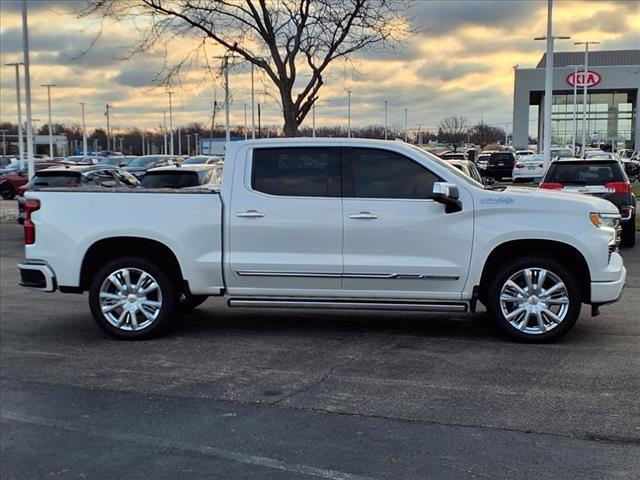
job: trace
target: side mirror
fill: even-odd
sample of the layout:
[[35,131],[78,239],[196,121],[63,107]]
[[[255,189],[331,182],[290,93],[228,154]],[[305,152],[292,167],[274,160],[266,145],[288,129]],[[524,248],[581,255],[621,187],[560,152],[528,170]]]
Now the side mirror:
[[496,184],[496,180],[494,178],[490,177],[483,177],[483,184],[489,186],[495,185]]
[[454,213],[462,210],[462,204],[459,199],[459,193],[458,188],[454,184],[443,182],[435,182],[433,185],[432,193],[430,197],[433,200],[444,205],[445,205],[445,214]]

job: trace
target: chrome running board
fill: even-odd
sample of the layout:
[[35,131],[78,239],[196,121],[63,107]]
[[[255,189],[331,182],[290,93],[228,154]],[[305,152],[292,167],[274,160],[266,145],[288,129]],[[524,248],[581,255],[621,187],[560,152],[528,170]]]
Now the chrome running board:
[[228,300],[229,307],[238,307],[253,308],[257,307],[268,308],[302,308],[325,309],[366,310],[391,310],[414,311],[443,312],[467,312],[467,303],[442,302],[432,303],[428,302],[404,301],[380,301],[349,299],[349,300],[326,299],[279,299],[257,298],[232,298]]

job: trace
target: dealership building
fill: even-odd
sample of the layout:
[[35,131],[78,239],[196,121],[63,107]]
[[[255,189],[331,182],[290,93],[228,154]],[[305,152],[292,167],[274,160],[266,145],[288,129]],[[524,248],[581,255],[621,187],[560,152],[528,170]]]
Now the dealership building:
[[[581,144],[583,128],[583,81],[587,81],[586,136],[589,145],[614,144],[618,148],[640,149],[640,124],[637,119],[640,108],[640,50],[618,50],[614,51],[595,51],[589,53],[589,65],[587,75],[584,74],[584,52],[558,52],[554,54],[554,64],[551,137],[553,145],[563,146],[572,145],[574,136],[577,144]],[[518,149],[527,148],[532,119],[537,116],[537,137],[542,144],[542,124],[544,116],[544,99],[546,54],[535,68],[515,68],[513,124],[513,145]],[[577,114],[574,122],[574,83],[578,86],[575,100]]]

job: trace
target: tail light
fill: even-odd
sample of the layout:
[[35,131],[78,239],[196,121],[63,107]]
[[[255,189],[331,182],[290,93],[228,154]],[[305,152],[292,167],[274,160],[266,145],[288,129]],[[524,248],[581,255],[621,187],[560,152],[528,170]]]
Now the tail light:
[[30,245],[35,243],[35,225],[31,219],[31,214],[36,211],[40,209],[40,200],[30,198],[25,200],[23,205],[24,211],[24,221],[25,243],[26,245]]
[[630,193],[631,191],[631,187],[630,183],[624,182],[610,182],[605,184],[605,188],[614,190],[617,193]]
[[541,183],[539,188],[555,190],[560,190],[564,188],[564,185],[560,183]]
[[525,166],[521,163],[517,163],[514,167],[519,169],[524,167]]

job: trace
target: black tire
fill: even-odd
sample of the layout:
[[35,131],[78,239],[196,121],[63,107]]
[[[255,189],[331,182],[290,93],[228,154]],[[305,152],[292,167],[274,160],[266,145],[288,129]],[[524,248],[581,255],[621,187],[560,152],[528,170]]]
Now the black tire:
[[8,185],[10,186],[3,186],[0,190],[0,195],[2,199],[6,200],[10,200],[14,199],[16,195],[15,191],[12,186]]
[[[521,258],[502,266],[496,273],[489,286],[486,307],[490,316],[506,334],[516,341],[535,343],[546,343],[556,341],[566,334],[575,325],[580,313],[583,296],[578,282],[572,273],[558,261],[552,258],[541,255],[534,255]],[[547,330],[542,333],[520,330],[507,319],[501,305],[501,292],[507,281],[526,269],[543,269],[552,274],[547,276],[543,283],[547,290],[551,290],[549,282],[559,283],[552,279],[557,278],[564,284],[569,302],[562,321],[550,328],[551,323],[547,324],[546,320],[550,320],[546,313],[542,313],[542,323],[546,325]],[[540,329],[538,315],[534,313],[525,325],[526,330]],[[530,308],[530,301],[542,307],[546,305],[540,293],[540,299],[534,294],[528,297],[529,301],[524,302],[524,306]],[[517,303],[507,303],[508,308],[515,310],[517,307]],[[564,307],[551,306],[551,309]],[[514,321],[521,317],[515,316]],[[536,325],[532,324],[535,319]]]
[[205,295],[198,295],[182,294],[179,299],[178,305],[178,309],[180,312],[187,313],[191,312],[205,302],[209,297]]
[[[122,257],[109,262],[98,271],[92,280],[89,291],[89,305],[94,319],[100,328],[109,334],[119,339],[138,340],[146,339],[158,336],[167,330],[171,323],[175,313],[177,301],[175,290],[169,278],[164,271],[146,259],[134,257]],[[131,313],[125,314],[122,328],[112,324],[103,312],[100,299],[100,291],[110,275],[122,269],[129,269],[133,272],[141,271],[152,277],[157,286],[150,295],[155,295],[148,300],[152,301],[160,299],[160,306],[153,321],[146,319],[144,315],[138,318],[151,323],[143,327],[134,329]],[[112,310],[118,314],[126,309],[124,307]],[[132,274],[132,283],[136,281]],[[133,312],[137,318],[139,312]],[[123,304],[128,305],[126,300]]]
[[622,230],[621,235],[620,246],[628,248],[635,246],[636,238],[635,224],[636,216],[635,212],[630,219],[622,224]]

